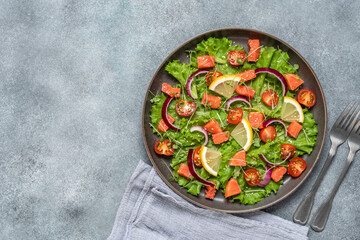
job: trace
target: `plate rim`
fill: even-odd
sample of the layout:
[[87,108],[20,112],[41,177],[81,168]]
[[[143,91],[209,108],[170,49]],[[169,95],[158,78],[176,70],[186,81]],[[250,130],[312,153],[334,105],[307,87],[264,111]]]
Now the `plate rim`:
[[[326,99],[320,82],[316,74],[310,65],[306,60],[299,52],[286,42],[271,34],[262,31],[249,28],[233,27],[225,27],[206,31],[196,35],[183,42],[167,55],[167,57],[160,63],[148,85],[143,102],[142,119],[142,133],[143,141],[148,156],[151,162],[157,173],[166,185],[169,187],[178,195],[189,202],[198,206],[205,209],[208,209],[220,212],[231,213],[243,213],[252,212],[263,209],[267,208],[276,204],[285,199],[289,196],[301,186],[306,180],[318,162],[324,146],[327,135],[327,126],[328,122],[327,109]],[[190,198],[181,192],[169,183],[169,179],[164,176],[158,167],[151,155],[145,134],[145,115],[146,101],[148,97],[150,88],[155,80],[158,73],[161,69],[164,64],[180,49],[185,45],[191,42],[200,37],[219,32],[224,31],[233,31],[231,30],[240,31],[248,31],[267,36],[276,40],[284,45],[293,51],[306,65],[308,67],[315,78],[320,90],[321,96],[324,101],[324,134],[321,140],[321,145],[313,166],[299,183],[294,188],[289,191],[283,196],[277,199],[272,202],[265,205],[256,207],[255,203],[254,208],[242,210],[238,210],[220,209],[204,205]],[[237,202],[232,204],[238,204]]]

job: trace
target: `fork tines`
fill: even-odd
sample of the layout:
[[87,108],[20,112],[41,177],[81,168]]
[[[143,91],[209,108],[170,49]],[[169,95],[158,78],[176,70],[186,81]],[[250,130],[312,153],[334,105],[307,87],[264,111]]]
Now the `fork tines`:
[[[335,127],[335,125],[339,127],[344,129],[346,132],[346,130],[351,131],[352,127],[353,128],[360,113],[360,106],[356,103],[352,104],[352,103],[349,103],[340,116],[334,125]],[[345,113],[347,115],[344,117]],[[348,112],[347,110],[350,108]],[[351,109],[350,106],[352,105]]]

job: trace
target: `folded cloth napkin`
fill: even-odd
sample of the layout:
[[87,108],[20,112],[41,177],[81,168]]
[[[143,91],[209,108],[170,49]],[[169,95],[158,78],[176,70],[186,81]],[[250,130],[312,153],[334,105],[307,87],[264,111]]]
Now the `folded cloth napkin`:
[[248,214],[243,214],[239,216],[200,208],[190,203],[183,199],[171,190],[161,179],[153,168],[141,160],[131,178],[119,207],[111,234],[107,240],[130,239],[152,239],[156,240],[165,239],[260,239],[294,239],[298,240],[303,239],[307,239],[308,228],[283,219],[265,212],[259,211]]

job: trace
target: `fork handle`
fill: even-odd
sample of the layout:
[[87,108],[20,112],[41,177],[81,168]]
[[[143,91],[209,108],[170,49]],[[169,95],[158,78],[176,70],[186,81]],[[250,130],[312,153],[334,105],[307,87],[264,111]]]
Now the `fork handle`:
[[353,160],[356,152],[350,149],[350,151],[347,160],[343,169],[332,191],[329,196],[325,201],[319,208],[312,219],[311,224],[312,229],[318,232],[323,231],[326,225],[329,215],[331,211],[332,205],[333,200],[351,164]]
[[334,143],[333,142],[326,161],[322,169],[311,190],[299,205],[295,212],[293,216],[293,221],[298,224],[305,225],[307,222],[311,212],[311,210],[313,206],[315,194],[326,172],[330,165],[339,145],[340,144]]
[[322,181],[322,180],[326,173],[337,151],[339,144],[335,143],[332,143],[332,145],[328,155],[328,157],[325,163],[322,168],[322,169],[311,190],[311,192],[313,192],[315,194]]

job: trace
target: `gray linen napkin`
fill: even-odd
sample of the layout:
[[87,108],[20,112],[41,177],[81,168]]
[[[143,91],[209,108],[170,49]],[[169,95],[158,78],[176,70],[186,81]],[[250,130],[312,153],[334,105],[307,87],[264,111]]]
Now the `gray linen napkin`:
[[307,239],[308,227],[298,225],[294,223],[273,215],[260,211],[239,216],[218,212],[197,207],[183,199],[171,190],[160,178],[152,167],[140,160],[140,161],[131,178],[119,207],[111,234],[107,240],[130,239],[199,239],[282,239]]

